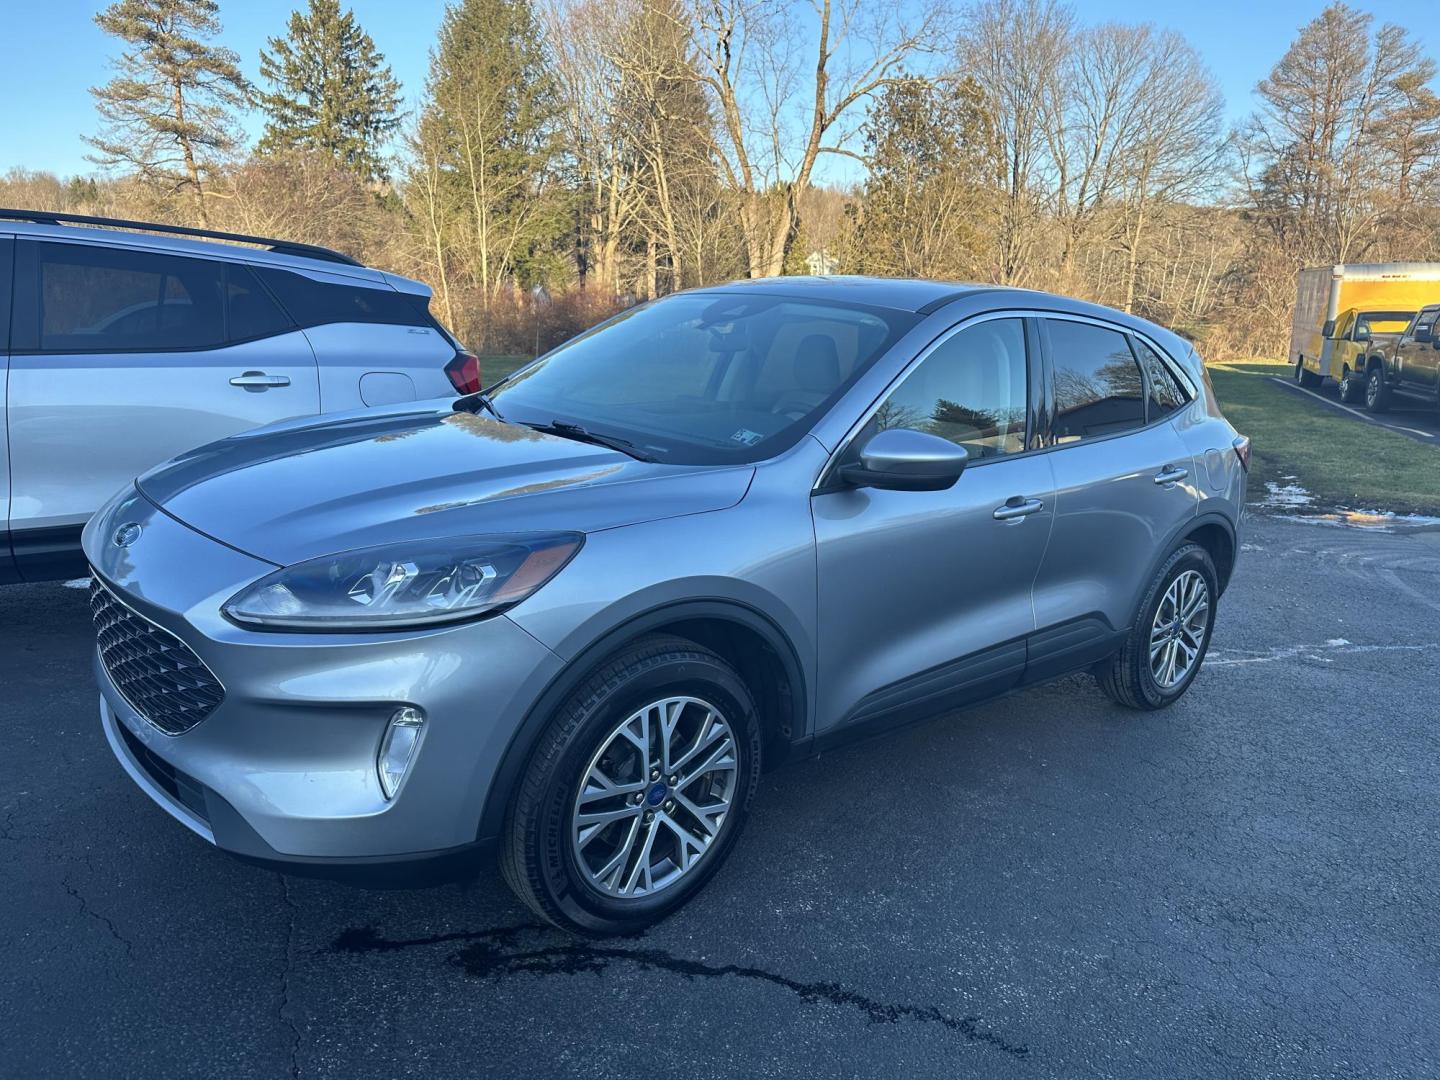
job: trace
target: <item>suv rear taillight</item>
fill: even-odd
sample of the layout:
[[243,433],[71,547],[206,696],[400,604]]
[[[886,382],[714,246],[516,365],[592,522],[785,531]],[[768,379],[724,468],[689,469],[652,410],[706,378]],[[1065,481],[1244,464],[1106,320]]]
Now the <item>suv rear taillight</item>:
[[1251,440],[1245,436],[1238,436],[1233,442],[1233,446],[1238,458],[1244,469],[1248,472],[1250,467],[1251,453]]
[[457,391],[462,394],[477,393],[482,387],[480,366],[478,357],[471,353],[458,349],[456,355],[445,367],[445,373]]

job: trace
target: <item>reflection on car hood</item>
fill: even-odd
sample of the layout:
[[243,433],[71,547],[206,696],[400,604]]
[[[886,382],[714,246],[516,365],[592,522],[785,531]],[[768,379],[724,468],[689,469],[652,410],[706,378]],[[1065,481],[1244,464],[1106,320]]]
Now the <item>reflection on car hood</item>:
[[245,553],[282,565],[334,552],[406,539],[543,530],[594,531],[649,520],[722,509],[741,500],[754,473],[751,467],[702,468],[636,461],[617,451],[446,408],[416,411],[412,402],[405,407],[276,425],[200,447],[143,475],[137,483],[147,498],[184,523]]

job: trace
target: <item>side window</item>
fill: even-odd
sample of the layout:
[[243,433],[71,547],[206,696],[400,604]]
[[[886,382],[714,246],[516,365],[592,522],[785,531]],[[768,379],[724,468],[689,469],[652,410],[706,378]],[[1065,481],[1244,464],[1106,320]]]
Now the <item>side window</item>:
[[284,332],[292,328],[294,324],[261,286],[249,269],[239,263],[226,266],[226,295],[228,326],[228,341],[243,342]]
[[14,243],[9,238],[0,238],[0,354],[9,351],[11,288]]
[[307,327],[338,323],[371,323],[431,327],[435,325],[428,311],[426,297],[403,293],[384,286],[376,288],[316,280],[301,274],[269,267],[256,267],[256,272],[298,324]]
[[1437,314],[1440,310],[1435,308],[1426,308],[1421,310],[1417,316],[1414,334],[1417,340],[1425,341],[1433,332]]
[[1145,396],[1143,376],[1123,334],[1091,324],[1050,318],[1046,323],[1053,363],[1055,412],[1052,428],[1057,444],[1104,436],[1145,425]]
[[1015,318],[989,320],[963,329],[940,344],[914,368],[880,406],[870,424],[871,429],[908,428],[940,436],[965,447],[973,460],[1024,451],[1026,444],[1027,358],[1023,320]]
[[1150,346],[1136,338],[1131,338],[1146,373],[1148,386],[1148,419],[1152,421],[1174,412],[1184,406],[1188,399],[1168,367]]
[[35,244],[35,294],[38,301],[38,350],[49,352],[141,352],[209,348],[223,343],[222,283],[224,263],[100,246],[46,243]]

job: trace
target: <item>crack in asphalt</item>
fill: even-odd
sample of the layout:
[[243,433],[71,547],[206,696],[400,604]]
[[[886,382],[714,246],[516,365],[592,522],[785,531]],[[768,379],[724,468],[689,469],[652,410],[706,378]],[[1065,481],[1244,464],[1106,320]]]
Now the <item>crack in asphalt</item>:
[[294,963],[295,914],[298,909],[291,896],[288,881],[283,875],[277,875],[281,885],[284,903],[288,911],[285,959],[281,974],[280,998],[277,1010],[277,1017],[290,1031],[290,1074],[292,1078],[299,1078],[299,1053],[301,1040],[300,1031],[288,1014],[290,1002],[290,979]]
[[371,925],[343,930],[323,953],[381,953],[458,942],[462,947],[448,959],[469,977],[489,979],[520,973],[539,975],[602,974],[615,963],[630,963],[647,970],[668,972],[689,979],[730,977],[761,982],[787,990],[808,1004],[824,1003],[856,1009],[872,1023],[897,1023],[907,1021],[937,1024],[971,1042],[986,1045],[1016,1057],[1027,1057],[1030,1050],[982,1027],[980,1016],[952,1016],[932,1006],[883,1002],[829,981],[804,982],[748,965],[730,964],[717,965],[680,957],[661,949],[622,947],[579,941],[525,948],[521,939],[527,934],[549,934],[551,929],[534,923],[479,931],[449,933],[406,939],[386,939]]
[[80,905],[80,914],[96,920],[106,927],[111,937],[123,945],[125,949],[127,959],[133,959],[133,944],[119,932],[113,921],[108,917],[92,908],[86,899],[68,879],[62,879],[62,884],[68,895],[77,901]]

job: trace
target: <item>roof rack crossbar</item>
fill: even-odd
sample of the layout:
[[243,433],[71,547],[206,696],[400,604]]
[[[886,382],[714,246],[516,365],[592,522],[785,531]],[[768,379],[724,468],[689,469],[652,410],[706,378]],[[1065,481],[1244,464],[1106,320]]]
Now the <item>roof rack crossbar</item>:
[[60,212],[0,208],[0,220],[24,221],[39,224],[69,224],[98,226],[243,243],[265,248],[278,254],[293,255],[356,266],[364,265],[357,260],[336,250],[319,246],[245,234],[122,219]]

